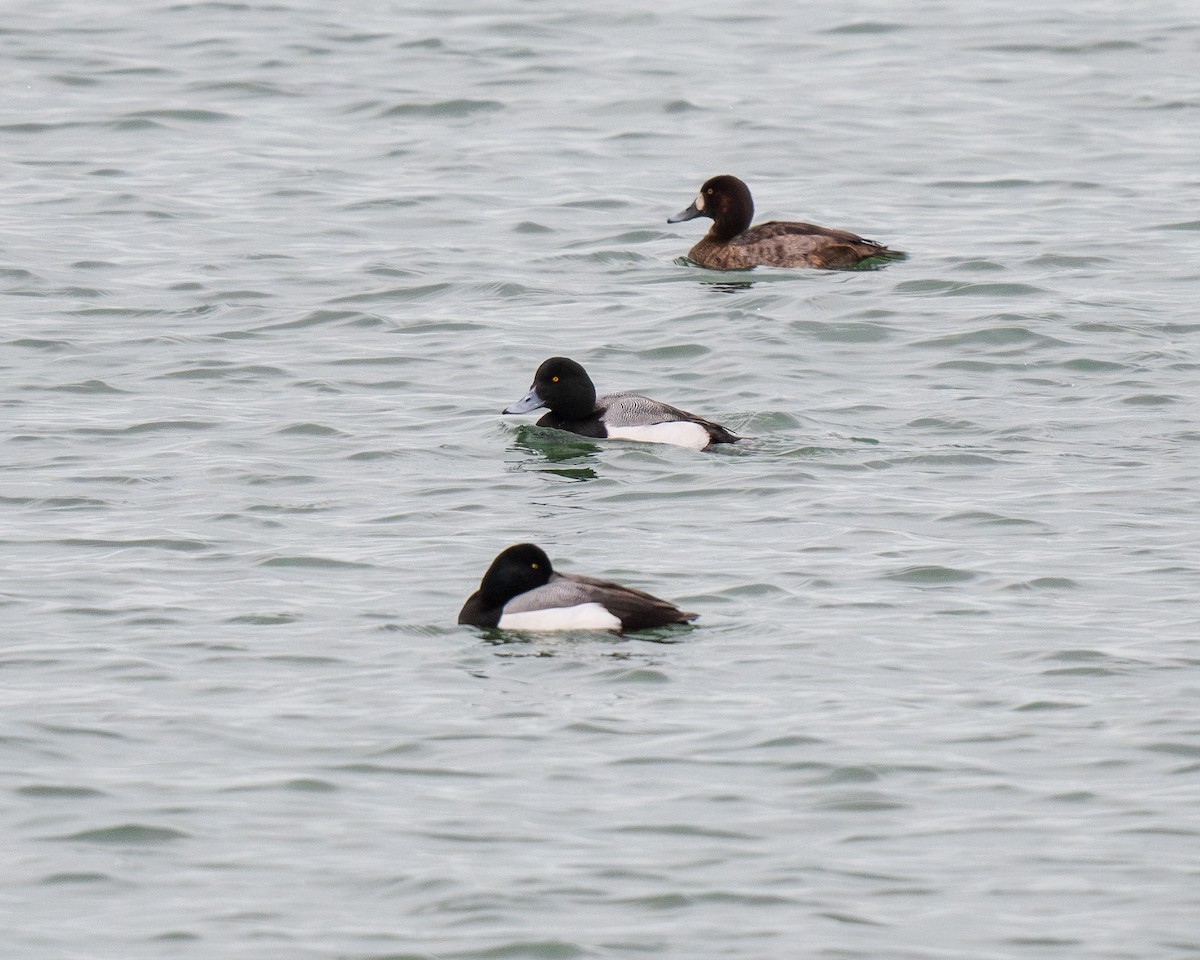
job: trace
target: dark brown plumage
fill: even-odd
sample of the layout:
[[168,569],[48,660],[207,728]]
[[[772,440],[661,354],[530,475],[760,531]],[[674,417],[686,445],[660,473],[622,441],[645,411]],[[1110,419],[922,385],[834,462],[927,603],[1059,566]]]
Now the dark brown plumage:
[[754,207],[749,189],[739,178],[721,174],[706,181],[692,205],[667,221],[672,224],[706,216],[714,220],[711,229],[688,253],[687,258],[700,266],[720,270],[750,269],[759,265],[837,269],[853,268],[872,258],[887,260],[903,259],[906,254],[846,231],[802,222],[771,221],[752,227]]

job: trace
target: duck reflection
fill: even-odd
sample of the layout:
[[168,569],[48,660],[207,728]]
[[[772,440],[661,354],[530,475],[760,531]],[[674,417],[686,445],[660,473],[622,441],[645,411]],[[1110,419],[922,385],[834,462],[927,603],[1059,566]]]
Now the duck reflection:
[[748,280],[744,281],[722,281],[718,282],[704,281],[703,285],[707,287],[715,293],[728,294],[734,294],[750,290],[754,285],[753,281]]
[[515,448],[538,454],[553,466],[532,466],[531,469],[573,481],[584,481],[596,479],[599,474],[586,462],[600,451],[596,444],[566,432],[529,425],[523,425],[517,429],[514,444]]

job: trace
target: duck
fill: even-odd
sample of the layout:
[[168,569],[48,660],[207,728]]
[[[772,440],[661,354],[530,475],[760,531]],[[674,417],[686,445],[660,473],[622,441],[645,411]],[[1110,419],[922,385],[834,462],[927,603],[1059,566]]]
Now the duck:
[[488,629],[543,631],[576,630],[596,630],[623,633],[692,622],[699,614],[684,611],[672,604],[642,591],[606,580],[555,571],[546,552],[532,543],[519,543],[506,548],[495,558],[482,579],[479,589],[468,598],[459,615],[457,623]]
[[678,445],[697,450],[707,449],[715,444],[738,442],[742,438],[720,425],[659,401],[630,392],[615,393],[598,396],[593,382],[582,365],[567,357],[552,357],[541,363],[535,373],[532,385],[526,395],[503,410],[502,414],[520,414],[544,407],[550,411],[537,421],[538,426],[555,428],[593,439],[622,439]]
[[692,205],[669,219],[668,223],[680,223],[700,217],[708,217],[714,221],[708,232],[687,254],[687,259],[700,266],[716,270],[745,270],[760,265],[833,269],[854,268],[870,258],[904,259],[904,253],[846,231],[800,222],[771,221],[751,227],[754,211],[752,196],[746,184],[734,175],[719,175],[705,181]]

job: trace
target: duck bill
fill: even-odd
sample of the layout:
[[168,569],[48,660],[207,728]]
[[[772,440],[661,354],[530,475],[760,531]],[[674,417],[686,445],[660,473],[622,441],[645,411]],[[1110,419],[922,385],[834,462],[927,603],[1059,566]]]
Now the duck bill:
[[519,414],[526,413],[544,406],[544,402],[538,393],[536,387],[531,387],[530,391],[522,398],[509,406],[502,411],[503,414]]
[[697,202],[692,203],[689,207],[672,217],[668,218],[667,222],[671,224],[688,221],[704,215]]

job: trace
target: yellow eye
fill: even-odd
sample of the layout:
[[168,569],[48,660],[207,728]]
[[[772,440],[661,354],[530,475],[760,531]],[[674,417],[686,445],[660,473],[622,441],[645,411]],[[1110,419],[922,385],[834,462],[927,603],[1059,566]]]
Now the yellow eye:
[[711,196],[713,193],[713,187],[712,189],[711,187],[707,189],[706,193]]
[[552,377],[552,382],[556,382],[555,383],[559,382],[559,377],[557,376]]
[[535,562],[535,563],[530,564],[532,569],[537,569],[539,568],[539,564]]

